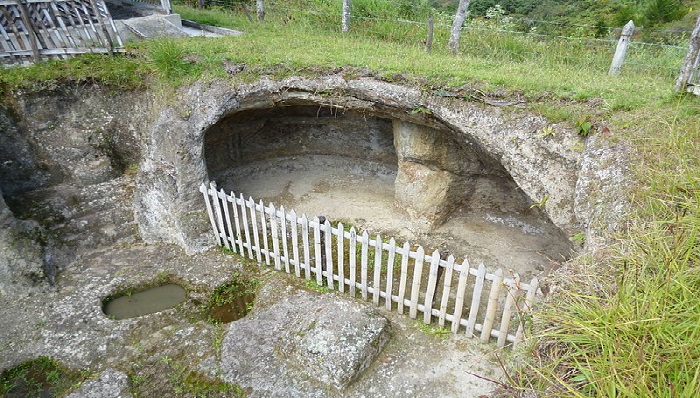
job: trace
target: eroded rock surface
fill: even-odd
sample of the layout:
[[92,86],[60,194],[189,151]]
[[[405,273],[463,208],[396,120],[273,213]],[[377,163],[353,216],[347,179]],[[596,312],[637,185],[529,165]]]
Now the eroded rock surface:
[[127,374],[115,369],[106,369],[95,378],[87,380],[76,390],[68,395],[66,398],[132,398],[133,396],[129,391],[129,383]]
[[264,296],[275,295],[278,301],[263,309],[256,309],[251,315],[230,325],[223,346],[221,363],[223,379],[254,389],[255,396],[284,397],[321,396],[318,392],[330,388],[342,390],[371,365],[389,338],[390,329],[388,320],[367,305],[330,295],[322,295],[296,289],[288,285],[269,284],[259,294],[262,301],[270,300]]

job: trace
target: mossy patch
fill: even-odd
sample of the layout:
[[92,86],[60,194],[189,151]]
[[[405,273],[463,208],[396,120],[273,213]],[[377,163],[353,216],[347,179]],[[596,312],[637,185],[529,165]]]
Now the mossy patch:
[[61,397],[88,377],[87,373],[69,369],[50,357],[40,357],[6,370],[0,376],[0,396],[8,398]]

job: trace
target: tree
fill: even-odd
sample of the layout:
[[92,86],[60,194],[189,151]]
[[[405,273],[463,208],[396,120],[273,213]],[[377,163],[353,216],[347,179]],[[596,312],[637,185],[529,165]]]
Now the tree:
[[672,22],[681,18],[688,12],[688,9],[683,6],[683,2],[680,0],[651,0],[644,14],[648,26],[652,26],[656,24]]
[[457,53],[459,49],[459,42],[461,34],[461,29],[463,24],[466,17],[466,12],[469,6],[470,0],[460,0],[454,20],[448,45],[453,53]]

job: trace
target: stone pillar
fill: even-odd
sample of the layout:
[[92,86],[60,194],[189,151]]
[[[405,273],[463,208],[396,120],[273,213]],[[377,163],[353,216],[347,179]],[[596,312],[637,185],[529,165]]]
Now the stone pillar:
[[447,217],[455,207],[454,193],[463,183],[462,179],[451,169],[455,166],[454,151],[450,146],[450,142],[446,137],[446,133],[432,128],[398,120],[393,121],[394,142],[398,159],[398,170],[395,185],[395,205],[406,213],[414,224],[418,225],[421,230],[415,232],[426,232],[440,225]]

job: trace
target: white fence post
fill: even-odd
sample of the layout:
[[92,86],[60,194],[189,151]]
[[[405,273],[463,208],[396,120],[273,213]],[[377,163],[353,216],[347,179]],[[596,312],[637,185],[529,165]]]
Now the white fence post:
[[256,3],[257,17],[260,22],[264,21],[265,15],[265,11],[264,4],[263,0],[256,0]]
[[393,271],[395,259],[396,247],[396,243],[394,238],[392,237],[389,242],[389,252],[387,260],[386,288],[385,308],[391,312],[392,306],[392,302],[393,298],[392,294],[393,290]]
[[444,273],[443,292],[440,308],[439,323],[438,323],[440,327],[444,327],[445,320],[447,315],[447,308],[452,286],[452,275],[454,267],[455,260],[454,256],[450,255],[447,261],[447,265]]
[[270,257],[268,237],[267,226],[267,220],[265,216],[266,213],[264,204],[262,200],[260,200],[258,205],[260,209],[260,220],[262,228],[263,247],[263,251],[265,255],[265,264],[270,266]]
[[273,252],[273,256],[275,264],[275,269],[281,270],[280,254],[279,239],[278,234],[277,219],[276,210],[272,204],[270,204],[268,209],[269,209],[270,224],[272,234]]
[[345,289],[345,281],[344,258],[345,253],[344,248],[345,233],[343,223],[339,222],[337,225],[338,232],[337,239],[337,253],[338,269],[339,283],[338,290],[343,293]]
[[325,231],[325,255],[326,263],[325,268],[327,284],[330,290],[334,290],[334,269],[333,265],[332,242],[332,228],[329,220],[327,218],[322,226]]
[[467,259],[465,259],[461,267],[458,284],[456,297],[455,306],[451,328],[452,333],[457,333],[460,326],[460,321],[462,314],[464,302],[465,292],[467,284],[469,273],[470,268],[469,263]]
[[518,313],[519,319],[518,328],[515,335],[514,348],[523,340],[524,328],[525,323],[525,319],[523,319],[523,313],[530,312],[532,308],[534,301],[535,296],[539,287],[539,282],[537,278],[533,278],[529,285],[529,289],[526,294],[524,303],[516,303],[518,309]]
[[360,271],[361,275],[361,287],[362,299],[366,301],[368,298],[368,258],[369,236],[367,231],[363,231],[363,233],[361,236],[361,267]]
[[350,26],[351,1],[349,0],[343,0],[342,11],[342,32],[345,33],[349,32]]
[[487,342],[490,338],[494,323],[498,306],[499,296],[503,283],[503,273],[502,269],[498,269],[495,273],[490,292],[485,316],[480,337],[481,341]]
[[696,24],[690,38],[688,51],[685,58],[678,78],[675,85],[675,90],[680,91],[684,90],[688,84],[693,83],[693,77],[697,78],[698,68],[698,64],[700,60],[700,14],[696,20]]
[[415,319],[417,315],[417,308],[419,297],[419,290],[421,282],[422,270],[425,257],[423,248],[419,246],[417,250],[416,255],[414,267],[413,280],[411,291],[411,295],[410,306],[409,314],[410,318]]
[[322,273],[322,253],[321,249],[320,222],[319,217],[315,217],[313,222],[316,226],[312,225],[314,233],[314,250],[315,264],[316,282],[319,286],[323,286]]
[[[215,234],[216,238],[216,244],[221,245],[222,243],[219,231],[216,222],[211,202],[211,197],[208,189],[205,183],[202,183],[200,187],[200,192],[203,194],[205,202],[208,215],[210,220],[211,226]],[[235,253],[235,246],[234,251]]]
[[619,75],[626,56],[627,49],[630,41],[630,38],[634,32],[635,26],[632,20],[631,20],[623,27],[621,35],[617,45],[615,53],[609,72],[609,76],[614,76]]
[[382,250],[383,243],[382,242],[381,237],[378,233],[375,240],[375,257],[374,262],[373,289],[373,300],[374,304],[378,306],[380,297],[381,285]]
[[438,269],[440,266],[440,254],[436,249],[431,256],[431,263],[429,273],[429,278],[427,287],[427,291],[425,296],[424,307],[424,324],[431,324],[432,313],[432,309],[433,301],[437,285],[438,273]]
[[290,273],[290,261],[288,245],[287,224],[286,213],[283,206],[280,206],[279,216],[281,223],[281,228],[282,248],[284,257],[285,271],[286,273]]
[[507,340],[509,327],[511,319],[511,308],[519,293],[520,276],[516,275],[513,286],[506,285],[506,297],[497,341],[497,347],[501,348],[504,346]]
[[302,214],[301,223],[302,221],[302,233],[304,261],[305,279],[310,280],[311,278],[310,250],[309,245],[309,223],[308,218],[306,214]]
[[349,290],[351,297],[355,297],[356,285],[356,280],[357,260],[356,256],[357,242],[357,235],[355,227],[350,227],[350,238],[348,250],[349,250],[349,277],[350,281]]
[[470,337],[474,337],[474,331],[476,327],[476,322],[479,310],[479,305],[481,301],[481,295],[483,288],[485,279],[486,271],[485,267],[482,262],[477,270],[475,284],[472,294],[472,299],[466,329],[466,335]]
[[404,310],[404,302],[406,291],[406,287],[408,275],[408,264],[410,256],[410,243],[405,242],[402,248],[401,268],[400,277],[398,297],[398,305],[397,310],[399,314],[403,314]]
[[260,263],[262,262],[260,243],[259,231],[257,221],[257,207],[252,197],[249,197],[248,206],[251,210],[251,222],[253,231],[254,245],[254,250],[257,262]]
[[301,277],[300,262],[298,243],[298,219],[295,211],[293,209],[290,214],[291,218],[291,228],[292,232],[291,236],[292,240],[292,245],[293,259],[295,274],[297,277]]
[[250,232],[249,223],[248,225],[247,205],[242,193],[240,195],[240,201],[242,220],[245,236],[246,241],[244,247],[247,245],[248,251],[248,257],[253,260],[253,253]]

